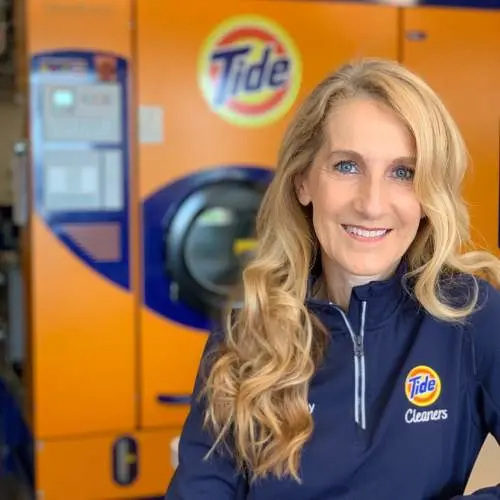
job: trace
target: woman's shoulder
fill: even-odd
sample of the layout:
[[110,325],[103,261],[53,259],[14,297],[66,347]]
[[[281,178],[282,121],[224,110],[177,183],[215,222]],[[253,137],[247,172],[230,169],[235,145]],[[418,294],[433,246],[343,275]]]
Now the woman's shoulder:
[[497,331],[497,336],[500,337],[500,289],[484,278],[474,278],[476,285],[477,300],[475,307],[470,316],[469,323],[474,326],[483,329],[493,329]]
[[474,347],[475,354],[478,358],[489,357],[492,353],[500,357],[500,289],[491,282],[483,278],[464,273],[455,273],[442,276],[439,282],[440,298],[455,307],[465,308],[474,302],[474,306],[464,321],[463,325]]
[[475,305],[469,315],[465,320],[464,326],[469,335],[472,342],[477,360],[481,364],[480,359],[494,355],[500,357],[500,289],[491,282],[483,278],[464,274],[456,278],[453,285],[447,287],[454,292],[452,294],[458,306],[464,307],[475,299]]
[[500,318],[500,289],[496,287],[489,281],[483,278],[467,273],[449,272],[442,273],[438,281],[438,292],[440,299],[450,305],[460,308],[465,308],[475,299],[475,306],[471,314],[471,319],[477,315],[492,313],[497,313]]

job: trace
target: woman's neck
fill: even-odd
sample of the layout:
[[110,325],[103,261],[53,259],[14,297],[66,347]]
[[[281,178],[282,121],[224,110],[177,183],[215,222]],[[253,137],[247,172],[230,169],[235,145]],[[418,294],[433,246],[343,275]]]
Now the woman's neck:
[[339,306],[345,311],[348,309],[353,287],[361,286],[374,281],[378,281],[386,279],[393,274],[395,266],[386,272],[381,274],[363,276],[350,273],[336,264],[331,262],[326,263],[324,258],[323,263],[323,274],[322,295],[331,302]]

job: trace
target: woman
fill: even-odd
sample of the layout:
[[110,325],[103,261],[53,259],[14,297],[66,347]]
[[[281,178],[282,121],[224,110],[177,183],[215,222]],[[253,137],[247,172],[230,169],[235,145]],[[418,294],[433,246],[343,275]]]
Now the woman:
[[[468,157],[458,129],[440,100],[424,82],[397,63],[368,58],[345,66],[319,84],[302,105],[284,137],[275,176],[258,216],[258,247],[253,261],[244,269],[242,306],[229,314],[224,334],[217,332],[210,335],[196,384],[193,403],[180,440],[180,463],[166,495],[167,500],[229,499],[282,500],[378,499],[385,500],[460,499],[480,448],[489,432],[500,441],[500,294],[489,282],[500,282],[500,263],[494,256],[482,251],[465,251],[469,242],[468,213],[460,192]],[[472,496],[480,500],[500,499],[500,487],[490,487]]]

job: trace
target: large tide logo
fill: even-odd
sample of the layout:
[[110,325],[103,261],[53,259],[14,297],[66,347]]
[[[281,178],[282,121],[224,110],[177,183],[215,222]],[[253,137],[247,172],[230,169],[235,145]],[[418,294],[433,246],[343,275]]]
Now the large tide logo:
[[431,405],[437,401],[441,392],[441,382],[437,373],[428,366],[420,365],[421,366],[414,367],[408,374],[405,381],[405,392],[408,399],[412,404],[421,407],[426,407]]
[[266,19],[254,16],[242,16],[228,19],[217,27],[208,37],[200,54],[199,65],[199,84],[206,100],[213,111],[229,122],[240,126],[253,127],[266,125],[276,121],[287,113],[296,99],[301,83],[301,62],[299,53],[289,36],[280,26]]

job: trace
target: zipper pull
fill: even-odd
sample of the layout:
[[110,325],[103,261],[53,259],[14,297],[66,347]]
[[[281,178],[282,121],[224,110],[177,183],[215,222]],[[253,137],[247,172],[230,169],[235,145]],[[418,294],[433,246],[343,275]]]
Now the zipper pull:
[[360,358],[362,357],[364,353],[363,344],[362,340],[360,336],[356,336],[355,338],[354,353],[356,357]]

